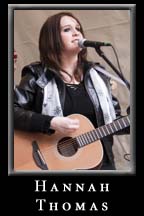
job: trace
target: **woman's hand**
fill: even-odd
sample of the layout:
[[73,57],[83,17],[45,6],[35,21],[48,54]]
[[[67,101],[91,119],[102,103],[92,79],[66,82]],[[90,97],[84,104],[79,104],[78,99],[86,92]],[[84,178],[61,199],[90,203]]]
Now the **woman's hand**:
[[54,117],[51,121],[50,127],[55,130],[59,132],[64,134],[67,133],[72,133],[76,131],[79,127],[79,120],[77,119],[72,119],[68,117]]

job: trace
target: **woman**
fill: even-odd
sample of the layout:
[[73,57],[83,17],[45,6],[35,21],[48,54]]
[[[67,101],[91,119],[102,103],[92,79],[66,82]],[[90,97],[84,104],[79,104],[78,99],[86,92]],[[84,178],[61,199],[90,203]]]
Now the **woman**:
[[[15,93],[14,108],[14,124],[16,129],[46,133],[50,135],[56,131],[66,134],[74,132],[79,128],[79,119],[71,119],[68,117],[70,114],[77,113],[84,115],[92,122],[95,128],[110,122],[120,115],[120,107],[116,98],[112,97],[110,93],[110,88],[109,79],[105,76],[98,73],[94,68],[97,64],[90,62],[86,59],[87,53],[87,49],[81,49],[78,45],[78,41],[84,38],[84,33],[79,20],[70,13],[66,12],[62,12],[54,15],[48,18],[41,28],[39,40],[40,62],[33,63],[23,68],[21,81]],[[111,170],[115,169],[114,157],[112,150],[113,139],[112,136],[106,136],[102,141],[104,151],[103,164],[100,169],[107,169]],[[106,96],[110,101],[101,102],[101,92],[105,100]]]

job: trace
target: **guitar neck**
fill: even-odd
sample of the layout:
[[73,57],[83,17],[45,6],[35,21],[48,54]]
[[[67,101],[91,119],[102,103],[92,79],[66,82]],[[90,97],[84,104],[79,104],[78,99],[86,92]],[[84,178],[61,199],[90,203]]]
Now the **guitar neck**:
[[77,136],[76,139],[77,142],[79,147],[84,147],[84,146],[100,139],[109,135],[114,134],[114,133],[119,131],[129,126],[130,124],[129,116],[124,116],[126,117],[123,117],[114,121],[113,122],[100,127],[81,135]]

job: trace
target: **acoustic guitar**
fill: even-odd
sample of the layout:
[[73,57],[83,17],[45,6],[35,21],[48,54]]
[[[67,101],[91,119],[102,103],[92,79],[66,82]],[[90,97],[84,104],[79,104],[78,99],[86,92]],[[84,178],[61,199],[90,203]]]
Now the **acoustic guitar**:
[[116,120],[109,124],[104,125],[95,129],[91,122],[87,118],[82,115],[78,114],[73,114],[68,117],[74,119],[79,119],[80,123],[80,127],[76,131],[75,133],[65,134],[61,134],[57,132],[49,136],[45,134],[40,133],[22,132],[24,131],[15,130],[14,135],[14,170],[17,171],[34,170],[32,171],[49,170],[80,170],[95,169],[99,169],[103,158],[103,148],[100,139],[109,135],[113,134],[118,131],[129,126],[130,122],[129,115]]

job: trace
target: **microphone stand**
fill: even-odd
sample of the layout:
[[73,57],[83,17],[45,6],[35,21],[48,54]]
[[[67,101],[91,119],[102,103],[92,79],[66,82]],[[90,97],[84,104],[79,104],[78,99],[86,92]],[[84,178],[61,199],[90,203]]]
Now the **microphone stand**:
[[111,61],[106,57],[104,53],[100,48],[100,46],[95,46],[95,49],[96,51],[108,64],[115,72],[124,82],[129,90],[130,90],[130,84],[126,79],[116,68],[112,63],[113,62],[109,62]]

